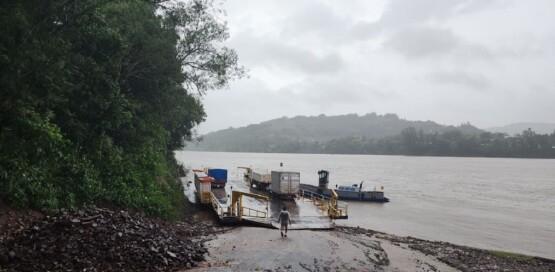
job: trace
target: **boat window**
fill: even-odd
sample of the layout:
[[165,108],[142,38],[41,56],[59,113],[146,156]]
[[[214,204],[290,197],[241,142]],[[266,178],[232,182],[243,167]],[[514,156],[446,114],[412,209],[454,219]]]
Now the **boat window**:
[[339,185],[338,190],[347,191],[355,191],[357,190],[353,187],[349,186],[340,186]]

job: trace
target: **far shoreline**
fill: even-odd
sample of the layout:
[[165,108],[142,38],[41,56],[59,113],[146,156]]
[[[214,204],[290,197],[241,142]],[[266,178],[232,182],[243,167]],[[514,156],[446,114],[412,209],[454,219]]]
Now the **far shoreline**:
[[555,160],[555,158],[543,157],[513,157],[491,156],[463,156],[441,155],[421,155],[399,154],[376,154],[342,153],[294,153],[272,152],[265,152],[243,151],[225,151],[203,150],[186,149],[182,150],[177,150],[173,152],[195,152],[218,153],[235,153],[258,154],[271,154],[298,155],[328,155],[332,156],[336,155],[343,156],[370,156],[409,157],[436,158],[460,158],[483,159],[516,159],[539,160]]

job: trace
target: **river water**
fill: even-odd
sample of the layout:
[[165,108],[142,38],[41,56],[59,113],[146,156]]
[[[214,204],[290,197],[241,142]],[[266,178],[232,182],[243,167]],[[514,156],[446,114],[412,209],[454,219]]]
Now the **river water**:
[[210,167],[227,168],[231,179],[241,179],[241,171],[236,167],[245,166],[270,170],[280,168],[280,163],[284,163],[283,170],[300,171],[301,182],[316,185],[318,181],[317,171],[323,169],[330,170],[330,187],[336,184],[349,185],[363,181],[368,188],[384,186],[385,194],[391,200],[386,204],[349,202],[349,220],[337,220],[338,224],[358,226],[399,235],[408,235],[424,239],[445,241],[482,248],[509,251],[555,259],[555,160],[539,159],[426,157],[393,156],[251,153],[200,152],[184,151],[176,154],[177,159],[190,168]]

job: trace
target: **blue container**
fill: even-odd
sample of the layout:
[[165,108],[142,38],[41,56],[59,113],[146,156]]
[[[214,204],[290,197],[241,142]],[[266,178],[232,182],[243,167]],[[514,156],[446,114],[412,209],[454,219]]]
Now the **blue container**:
[[227,182],[227,170],[225,169],[209,169],[208,172],[208,176],[213,177],[216,182]]

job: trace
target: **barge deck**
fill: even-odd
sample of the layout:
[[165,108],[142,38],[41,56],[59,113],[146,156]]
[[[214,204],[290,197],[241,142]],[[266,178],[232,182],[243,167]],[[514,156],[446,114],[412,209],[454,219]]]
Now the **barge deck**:
[[347,218],[347,211],[346,206],[339,206],[339,204],[331,199],[321,196],[302,194],[295,198],[289,200],[285,200],[267,195],[250,192],[249,187],[245,186],[244,182],[239,181],[229,180],[227,185],[223,188],[211,188],[208,186],[196,185],[191,187],[192,183],[186,186],[186,194],[191,202],[201,204],[212,210],[218,217],[220,223],[230,225],[242,225],[272,228],[279,228],[277,221],[279,214],[284,206],[290,212],[292,224],[289,229],[293,230],[310,229],[333,229],[335,225],[333,220]]

